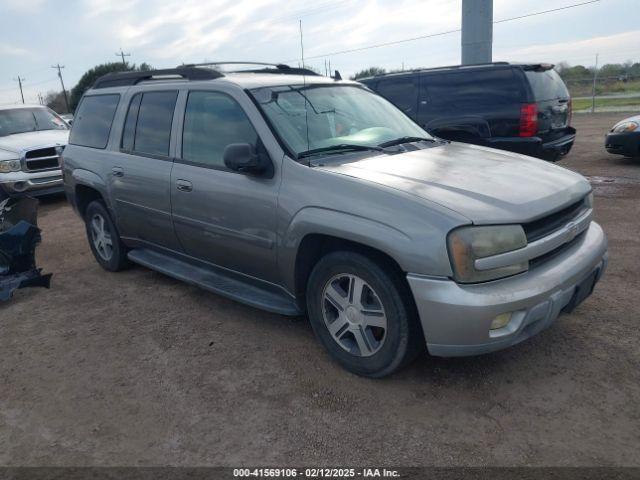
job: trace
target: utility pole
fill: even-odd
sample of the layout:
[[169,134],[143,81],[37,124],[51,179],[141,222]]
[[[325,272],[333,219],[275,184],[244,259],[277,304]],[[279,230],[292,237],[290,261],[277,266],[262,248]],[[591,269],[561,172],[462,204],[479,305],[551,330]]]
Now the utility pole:
[[493,15],[493,0],[462,0],[462,17],[461,48],[461,63],[464,65],[484,63],[492,63],[492,57]]
[[57,65],[50,67],[56,69],[57,69],[64,97],[67,113],[70,113],[70,111],[67,94],[63,81],[61,70],[65,66],[62,66],[58,63]]
[[597,82],[598,66],[598,60],[599,54],[596,54],[594,72],[593,80],[592,95],[592,105],[591,112],[593,113],[595,112],[595,108],[596,86]]
[[303,35],[302,26],[302,21],[300,18],[299,23],[300,45],[301,51],[301,56],[302,68],[305,68],[304,57]]
[[23,105],[25,103],[24,98],[22,84],[23,81],[25,81],[25,78],[21,78],[19,75],[16,79],[13,79],[18,82],[21,96],[22,101]]
[[123,48],[121,48],[119,53],[114,54],[117,56],[119,56],[122,58],[122,62],[125,67],[126,65],[125,57],[128,57],[132,55],[129,53],[124,53],[122,49]]

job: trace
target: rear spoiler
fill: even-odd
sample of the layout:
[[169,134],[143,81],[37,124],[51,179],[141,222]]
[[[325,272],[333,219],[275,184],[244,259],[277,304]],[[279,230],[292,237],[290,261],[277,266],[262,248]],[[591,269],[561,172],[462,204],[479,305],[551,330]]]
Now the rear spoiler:
[[541,72],[547,71],[553,69],[555,65],[554,64],[546,63],[541,63],[537,64],[531,64],[523,65],[523,69],[526,71],[530,71]]

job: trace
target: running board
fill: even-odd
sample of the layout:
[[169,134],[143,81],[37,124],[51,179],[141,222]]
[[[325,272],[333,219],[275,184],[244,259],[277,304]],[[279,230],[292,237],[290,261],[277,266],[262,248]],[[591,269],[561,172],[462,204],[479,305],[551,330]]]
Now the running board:
[[295,316],[303,314],[295,303],[294,299],[286,294],[266,289],[224,274],[220,270],[192,264],[158,252],[146,249],[134,249],[128,252],[128,257],[131,261],[169,276],[212,292],[263,310],[289,316]]

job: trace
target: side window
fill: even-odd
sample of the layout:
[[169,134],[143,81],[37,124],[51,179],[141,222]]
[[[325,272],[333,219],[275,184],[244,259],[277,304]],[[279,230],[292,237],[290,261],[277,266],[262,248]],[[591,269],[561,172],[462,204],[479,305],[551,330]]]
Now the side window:
[[257,147],[258,136],[241,106],[233,99],[225,94],[208,91],[193,91],[189,93],[185,111],[182,144],[182,159],[205,166],[222,169],[226,169],[223,159],[223,154],[226,146],[235,143],[249,143]]
[[114,116],[120,98],[120,94],[110,94],[108,95],[100,95],[86,96],[82,99],[75,116],[73,127],[70,134],[69,143],[71,144],[95,148],[104,149],[107,145]]
[[380,80],[377,87],[377,92],[392,103],[406,114],[410,116],[415,115],[417,108],[417,98],[418,94],[416,86],[416,81],[414,77],[407,77],[405,78],[396,78]]
[[169,156],[169,150],[172,122],[177,96],[177,91],[163,91],[157,92],[153,91],[135,95],[131,102],[125,123],[122,140],[122,148],[136,153],[165,156]]
[[505,68],[492,70],[474,70],[463,72],[430,74],[424,77],[428,92],[429,103],[438,108],[453,110],[466,110],[500,106],[523,102],[525,93],[522,83],[515,76],[512,69]]

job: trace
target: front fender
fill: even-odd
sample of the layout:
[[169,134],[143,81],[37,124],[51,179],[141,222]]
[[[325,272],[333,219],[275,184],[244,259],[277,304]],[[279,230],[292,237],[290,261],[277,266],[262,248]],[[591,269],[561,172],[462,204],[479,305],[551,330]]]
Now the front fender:
[[291,292],[295,292],[295,269],[296,259],[300,245],[305,236],[312,234],[326,235],[354,242],[382,251],[394,259],[404,271],[409,271],[409,265],[415,249],[411,238],[405,233],[392,226],[344,212],[318,207],[306,207],[299,211],[293,218],[284,232],[281,245],[278,251],[278,266],[286,287]]

